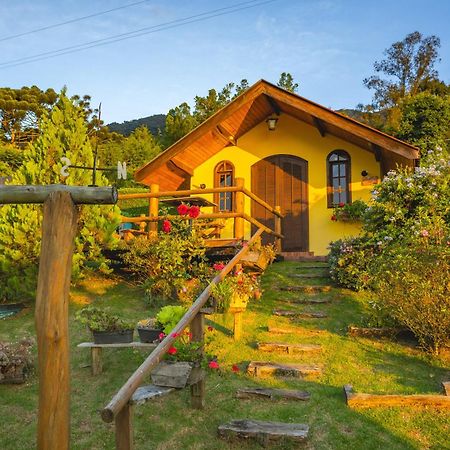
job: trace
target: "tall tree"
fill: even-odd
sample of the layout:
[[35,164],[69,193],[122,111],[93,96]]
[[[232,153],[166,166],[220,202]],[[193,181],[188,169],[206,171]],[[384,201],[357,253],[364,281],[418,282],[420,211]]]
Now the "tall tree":
[[439,60],[438,50],[440,46],[440,39],[433,35],[424,37],[420,32],[416,31],[409,34],[401,41],[393,43],[389,48],[384,51],[385,59],[374,63],[375,72],[384,76],[374,75],[363,80],[366,87],[374,90],[373,104],[376,109],[395,106],[399,104],[400,100],[409,95],[415,95],[429,82],[438,78],[438,73],[434,66]]
[[290,73],[286,72],[282,72],[278,81],[277,86],[294,93],[297,92],[299,86],[297,82],[296,84],[293,77]]

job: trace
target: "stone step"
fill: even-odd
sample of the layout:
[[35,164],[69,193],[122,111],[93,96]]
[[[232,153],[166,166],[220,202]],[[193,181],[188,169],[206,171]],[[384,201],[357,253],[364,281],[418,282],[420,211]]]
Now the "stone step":
[[328,298],[314,298],[303,297],[299,298],[287,298],[277,299],[277,302],[278,301],[297,304],[323,304],[330,303],[331,299],[327,297]]
[[273,342],[262,342],[257,344],[258,350],[269,352],[282,352],[290,354],[295,353],[302,353],[300,352],[308,353],[321,351],[321,345],[313,344],[296,344]]
[[311,294],[315,294],[319,293],[328,292],[333,288],[329,285],[297,285],[295,286],[282,286],[277,288],[277,290],[293,292],[302,292]]
[[291,278],[300,279],[308,279],[325,278],[329,278],[329,273],[325,272],[321,272],[323,273],[311,273],[293,274],[289,274],[287,275]]
[[281,441],[300,443],[305,442],[308,437],[309,429],[308,425],[292,423],[272,422],[259,421],[250,419],[240,419],[231,421],[218,427],[218,436],[227,440],[231,440],[235,438],[248,440],[250,438],[255,440],[265,447],[269,446],[272,442]]
[[301,401],[308,401],[312,395],[309,392],[296,390],[275,389],[267,388],[241,388],[236,391],[236,397],[240,399],[246,399],[261,398],[273,400],[281,399]]
[[322,264],[306,264],[299,266],[298,266],[295,268],[299,270],[306,269],[329,269],[330,267],[328,264],[324,263]]
[[142,386],[138,388],[133,395],[130,401],[130,404],[141,405],[155,398],[166,395],[170,393],[175,390],[174,388],[162,387],[154,385],[145,385],[147,386]]
[[327,318],[327,314],[326,314],[322,312],[314,312],[296,311],[279,309],[275,309],[274,311],[273,309],[273,314],[277,316],[290,317],[295,317],[307,319],[309,318],[313,318],[318,319]]
[[307,329],[303,328],[301,329],[289,327],[288,328],[284,327],[278,327],[268,326],[268,332],[274,334],[295,334],[307,336],[313,336],[322,335],[326,333],[326,331],[325,330],[311,329]]
[[316,376],[322,374],[322,369],[317,365],[294,364],[254,361],[253,361],[248,364],[247,373],[256,377],[273,376],[286,376],[298,378],[302,378],[308,376]]

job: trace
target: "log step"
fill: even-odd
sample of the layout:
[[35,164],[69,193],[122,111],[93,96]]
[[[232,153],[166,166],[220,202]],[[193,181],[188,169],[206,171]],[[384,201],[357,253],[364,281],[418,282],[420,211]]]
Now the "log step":
[[282,352],[290,354],[295,353],[303,352],[308,353],[321,351],[321,345],[313,344],[301,344],[279,343],[257,343],[258,350],[269,352]]
[[295,268],[299,270],[306,269],[328,269],[331,267],[327,264],[306,264],[304,265],[298,266]]
[[325,272],[321,273],[313,273],[295,274],[291,274],[287,275],[291,278],[302,279],[327,278],[329,278],[329,273]]
[[310,318],[315,318],[319,319],[328,317],[326,316],[328,315],[322,312],[303,312],[288,310],[279,309],[275,309],[274,311],[273,309],[273,314],[277,316],[289,317]]
[[326,304],[331,302],[331,298],[298,298],[288,299],[284,298],[282,299],[276,299],[279,301],[298,304]]
[[292,328],[276,327],[268,326],[268,331],[269,333],[278,334],[294,334],[314,336],[317,335],[322,335],[327,332],[323,330],[311,329],[304,329]]
[[130,401],[130,404],[141,405],[157,397],[166,395],[175,390],[174,388],[163,387],[152,385],[145,385],[147,386],[142,386],[138,388],[134,393]]
[[276,441],[305,442],[308,436],[309,429],[308,425],[302,424],[274,422],[269,422],[246,419],[240,420],[233,420],[218,427],[218,435],[222,438],[228,440],[235,438],[244,439],[256,439],[261,445],[265,447]]
[[241,388],[236,391],[236,398],[242,399],[263,398],[273,400],[281,399],[301,401],[308,401],[312,395],[309,392],[296,390],[275,389],[265,388]]
[[314,293],[314,294],[324,292],[328,292],[332,289],[330,285],[317,286],[319,285],[297,285],[295,286],[284,286],[278,287],[278,290],[284,291],[295,292]]
[[[352,385],[344,385],[344,393],[347,405],[352,408],[390,407],[409,406],[428,406],[446,409],[450,409],[450,397],[447,395],[418,394],[408,395],[385,395],[361,393],[352,393]],[[444,393],[446,388],[444,384]]]
[[249,363],[247,370],[247,373],[256,377],[273,376],[287,376],[299,378],[302,378],[309,375],[319,375],[322,373],[322,369],[317,365],[290,364],[255,361]]

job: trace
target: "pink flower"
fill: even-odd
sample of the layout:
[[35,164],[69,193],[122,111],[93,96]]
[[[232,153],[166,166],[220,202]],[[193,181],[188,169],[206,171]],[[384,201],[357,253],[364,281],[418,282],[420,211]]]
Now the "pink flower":
[[210,367],[208,368],[214,369],[218,369],[219,367],[219,365],[216,360],[215,362],[214,360],[212,361],[210,361],[208,365]]
[[159,336],[159,338],[160,340],[164,339],[166,335],[164,333],[160,333]]
[[343,202],[341,202],[337,205],[340,207],[344,207],[345,205],[345,203]]
[[178,214],[183,216],[188,214],[189,210],[189,207],[186,205],[182,203],[177,208]]
[[420,233],[422,237],[427,237],[429,236],[429,232],[428,231],[424,229],[423,231],[422,229]]
[[217,271],[220,271],[224,269],[225,265],[226,264],[220,263],[216,263],[213,265],[213,269]]
[[190,207],[188,212],[189,216],[190,217],[194,219],[198,217],[200,213],[200,208],[197,206],[195,205]]
[[232,371],[236,373],[241,371],[240,370],[240,369],[235,363],[232,367]]
[[176,348],[172,346],[172,347],[169,348],[167,352],[167,353],[171,355],[175,355],[177,353],[177,349]]
[[171,229],[171,222],[168,220],[164,220],[162,226],[162,231],[165,233],[170,233]]
[[337,221],[337,217],[334,215],[332,215],[331,218],[332,221]]
[[173,338],[177,338],[180,334],[178,333],[174,333],[171,335]]

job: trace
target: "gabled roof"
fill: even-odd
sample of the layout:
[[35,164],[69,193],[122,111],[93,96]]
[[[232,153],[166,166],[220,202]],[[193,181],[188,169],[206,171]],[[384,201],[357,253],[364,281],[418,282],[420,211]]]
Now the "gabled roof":
[[378,160],[389,159],[393,161],[408,164],[419,158],[419,152],[417,148],[348,117],[274,85],[264,80],[260,80],[193,130],[136,172],[135,179],[147,185],[154,183],[159,184],[162,189],[177,189],[188,175],[192,175],[193,170],[227,145],[234,145],[239,138],[272,114],[284,113],[314,126],[322,136],[329,134],[336,136],[374,153]]

